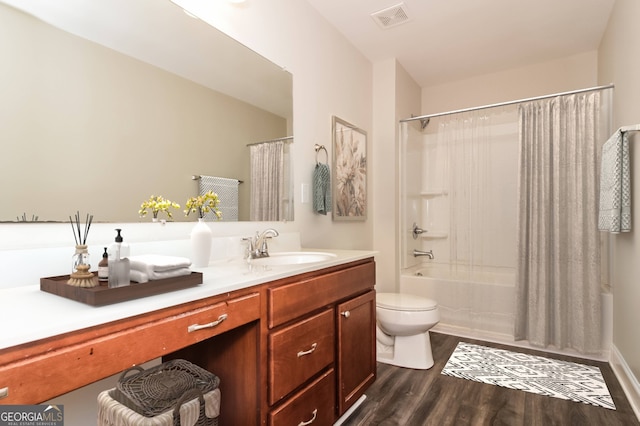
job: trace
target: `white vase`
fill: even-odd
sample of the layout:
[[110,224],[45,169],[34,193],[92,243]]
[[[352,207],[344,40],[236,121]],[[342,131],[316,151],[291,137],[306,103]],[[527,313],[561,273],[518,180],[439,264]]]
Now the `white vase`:
[[192,265],[196,267],[207,267],[210,259],[212,243],[212,232],[208,225],[205,222],[203,218],[199,218],[197,223],[192,230],[190,235],[191,243],[191,257]]

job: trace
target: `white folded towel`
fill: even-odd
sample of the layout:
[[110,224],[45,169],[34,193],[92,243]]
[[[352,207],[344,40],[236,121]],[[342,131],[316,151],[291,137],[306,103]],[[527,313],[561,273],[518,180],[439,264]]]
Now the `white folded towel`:
[[138,255],[129,257],[131,269],[138,270],[147,273],[151,271],[157,272],[168,271],[183,268],[188,268],[191,264],[190,259],[184,257],[147,254],[149,255]]
[[130,281],[138,283],[145,283],[149,281],[148,276],[146,273],[137,270],[131,269],[130,272]]
[[181,268],[167,271],[153,271],[150,273],[148,275],[149,280],[157,280],[177,277],[181,276],[190,275],[192,271],[188,268]]

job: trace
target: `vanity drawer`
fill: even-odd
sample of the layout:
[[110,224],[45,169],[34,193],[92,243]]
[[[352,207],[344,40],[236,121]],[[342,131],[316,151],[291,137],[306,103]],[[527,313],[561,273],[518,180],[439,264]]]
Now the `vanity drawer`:
[[270,378],[269,401],[271,405],[281,399],[334,361],[335,341],[334,310],[328,309],[312,317],[273,333],[269,337],[269,372]]
[[[214,297],[211,304],[195,302],[199,307],[192,309],[180,306],[113,323],[52,338],[36,344],[18,347],[15,355],[7,351],[0,350],[0,389],[7,387],[7,397],[0,400],[4,404],[29,404],[38,403],[119,372],[131,366],[172,352],[258,319],[260,314],[260,293],[255,292],[234,298]],[[189,332],[189,327],[195,325],[206,325],[216,321],[226,313],[226,319],[218,324]]]
[[230,330],[258,319],[260,311],[260,297],[259,293],[252,293],[245,296],[231,299],[196,310],[186,313],[183,317],[175,318],[172,322],[172,329],[171,333],[176,333],[175,338],[181,347],[187,346],[201,341]]
[[286,425],[330,425],[334,423],[335,419],[335,377],[334,370],[331,369],[313,382],[307,387],[287,401],[286,403],[269,413],[268,422],[269,426]]
[[328,305],[337,301],[373,288],[375,284],[375,263],[372,259],[363,263],[341,270],[268,289],[268,326],[272,328],[285,323],[312,311]]

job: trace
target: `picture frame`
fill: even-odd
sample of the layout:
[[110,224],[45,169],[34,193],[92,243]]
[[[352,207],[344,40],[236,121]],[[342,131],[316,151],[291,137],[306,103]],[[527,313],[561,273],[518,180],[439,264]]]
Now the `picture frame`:
[[334,221],[366,221],[367,215],[367,133],[358,127],[332,115],[332,136],[333,140],[332,177],[332,217]]

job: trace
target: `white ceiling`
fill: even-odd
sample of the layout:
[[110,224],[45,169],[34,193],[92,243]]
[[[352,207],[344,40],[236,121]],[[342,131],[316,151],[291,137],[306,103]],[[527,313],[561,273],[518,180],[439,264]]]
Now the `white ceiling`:
[[402,0],[306,0],[317,10],[372,62],[395,57],[421,87],[432,85],[564,57],[597,49],[605,29],[615,0],[404,0],[410,20],[403,24],[382,30],[370,15],[375,12],[399,4]]
[[[374,12],[399,4],[401,0],[307,0],[372,62],[395,57],[421,87],[564,57],[597,49],[615,0],[403,0],[411,20],[396,27],[381,29],[370,15]],[[235,74],[228,78],[220,73],[219,56],[206,51],[214,36],[208,26],[187,17],[170,1],[146,0],[0,0],[77,34],[159,66],[211,87],[215,85],[245,92],[247,99],[272,84],[264,85],[256,78],[257,86],[234,87]],[[187,41],[188,49],[175,40]],[[193,40],[206,41],[194,44]],[[289,112],[279,111],[282,116]],[[262,101],[253,101],[260,106]]]

